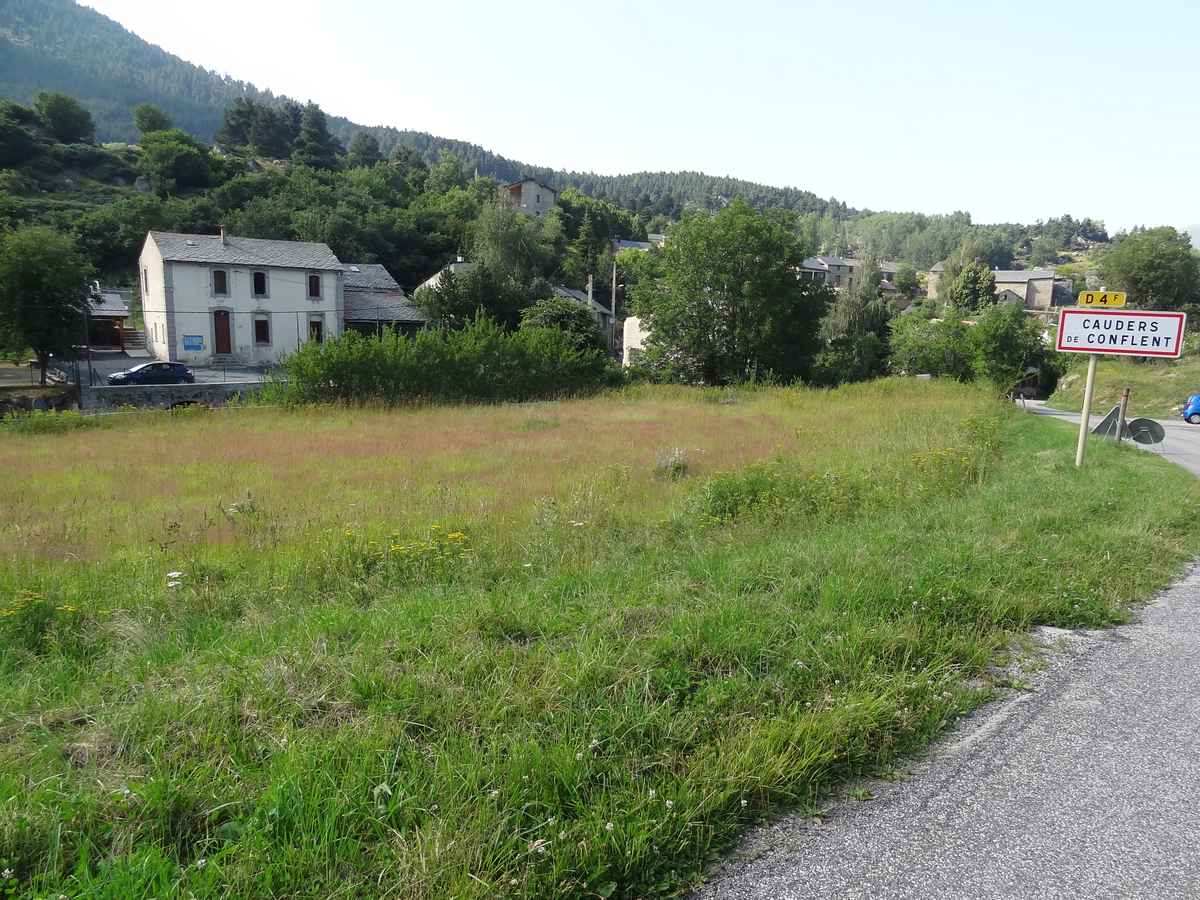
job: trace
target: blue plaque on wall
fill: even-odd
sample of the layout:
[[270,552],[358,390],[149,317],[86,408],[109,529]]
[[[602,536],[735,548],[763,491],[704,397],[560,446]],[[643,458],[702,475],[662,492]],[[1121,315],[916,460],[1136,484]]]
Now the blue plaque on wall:
[[204,340],[202,335],[183,335],[183,349],[186,351],[202,351],[204,348]]

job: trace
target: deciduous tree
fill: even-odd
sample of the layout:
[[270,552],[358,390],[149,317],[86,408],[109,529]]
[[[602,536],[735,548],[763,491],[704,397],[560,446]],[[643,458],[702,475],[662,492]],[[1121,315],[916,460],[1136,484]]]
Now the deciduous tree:
[[95,126],[90,112],[75,99],[62,93],[44,92],[39,94],[36,100],[36,108],[45,127],[61,143],[92,142],[95,135]]
[[143,103],[136,106],[133,111],[134,124],[142,135],[157,131],[164,131],[172,128],[172,121],[168,115],[158,107],[149,103]]
[[1129,291],[1131,302],[1145,308],[1176,309],[1200,302],[1200,263],[1192,247],[1189,235],[1167,226],[1132,233],[1122,238],[1101,259],[1102,282],[1107,289]]
[[797,279],[796,272],[805,255],[793,232],[767,219],[739,198],[716,214],[691,213],[671,229],[671,239],[658,254],[657,271],[649,273],[633,287],[632,308],[650,329],[650,345],[671,358],[686,362],[681,368],[697,370],[707,383],[730,383],[772,374],[785,380],[807,375],[817,345],[815,328],[831,296],[822,284]]
[[51,355],[66,353],[83,334],[88,297],[88,283],[92,270],[71,237],[44,226],[24,226],[0,236],[0,346],[12,350],[32,348],[39,364],[42,385],[46,384],[46,369]]

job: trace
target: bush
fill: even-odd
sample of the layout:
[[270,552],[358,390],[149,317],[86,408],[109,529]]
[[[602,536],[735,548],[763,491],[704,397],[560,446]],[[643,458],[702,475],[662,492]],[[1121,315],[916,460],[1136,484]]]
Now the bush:
[[59,412],[45,411],[33,411],[9,414],[0,418],[0,433],[40,434],[59,433],[95,427],[101,422],[95,417],[85,416],[78,412],[70,411]]
[[351,332],[332,342],[310,343],[282,362],[283,379],[268,386],[265,399],[291,403],[349,402],[381,401],[387,403],[431,401],[520,401],[586,394],[622,382],[621,370],[600,350],[576,350],[570,336],[558,330],[535,328],[508,333],[492,321],[480,317],[461,331],[427,330],[408,337],[394,333],[368,337]]

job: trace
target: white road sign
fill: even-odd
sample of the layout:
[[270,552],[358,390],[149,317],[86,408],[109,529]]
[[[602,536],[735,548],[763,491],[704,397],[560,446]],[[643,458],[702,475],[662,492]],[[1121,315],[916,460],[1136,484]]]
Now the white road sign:
[[1174,358],[1181,356],[1186,315],[1180,312],[1067,308],[1061,311],[1056,349],[1060,351],[1099,354],[1108,354]]

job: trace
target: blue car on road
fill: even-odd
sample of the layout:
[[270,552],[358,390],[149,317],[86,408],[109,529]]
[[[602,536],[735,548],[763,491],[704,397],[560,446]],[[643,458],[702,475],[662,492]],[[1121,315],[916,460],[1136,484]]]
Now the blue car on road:
[[1200,425],[1200,394],[1195,394],[1188,397],[1187,401],[1182,411],[1182,418],[1192,424]]

